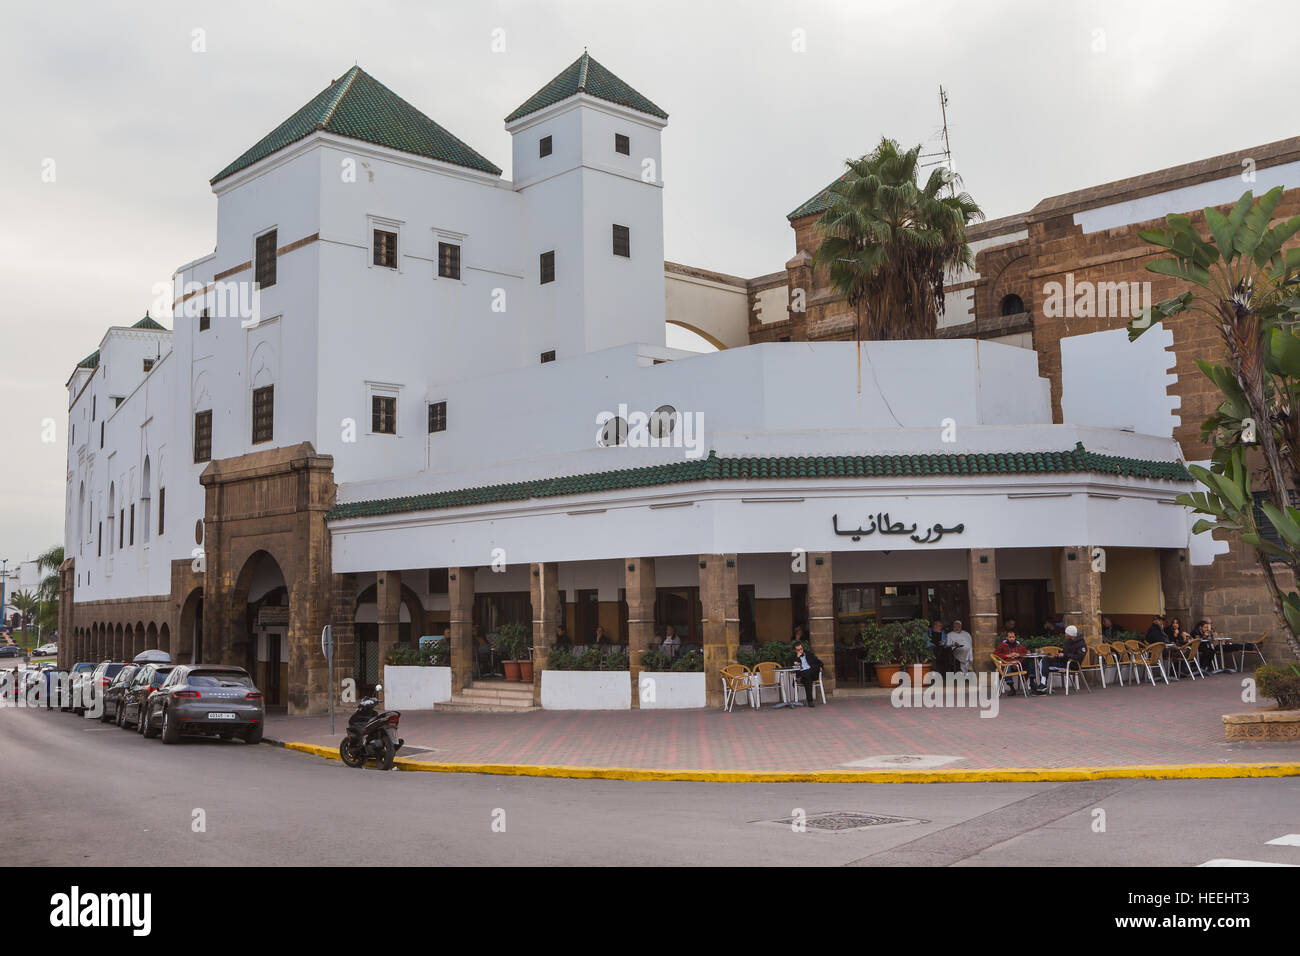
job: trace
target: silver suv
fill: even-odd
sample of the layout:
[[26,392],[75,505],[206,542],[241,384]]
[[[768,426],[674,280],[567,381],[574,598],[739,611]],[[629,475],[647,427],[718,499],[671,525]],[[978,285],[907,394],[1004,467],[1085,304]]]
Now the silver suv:
[[265,709],[263,696],[245,669],[231,665],[180,665],[174,669],[159,689],[148,697],[145,706],[142,733],[147,738],[161,736],[163,743],[177,743],[182,735],[207,734],[227,739],[238,736],[248,743],[259,743],[263,736]]

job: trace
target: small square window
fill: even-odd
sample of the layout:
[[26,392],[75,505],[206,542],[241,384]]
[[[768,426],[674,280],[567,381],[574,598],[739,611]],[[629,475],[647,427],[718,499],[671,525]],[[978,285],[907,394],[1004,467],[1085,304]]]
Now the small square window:
[[428,404],[428,432],[431,433],[445,431],[447,426],[447,405],[446,401],[441,401]]
[[541,363],[545,363],[554,362],[556,359],[556,350],[549,350],[541,353],[540,359]]
[[461,279],[461,248],[458,244],[438,242],[438,277]]
[[372,395],[372,433],[396,435],[396,396]]
[[541,285],[555,281],[555,255],[554,251],[549,251],[541,254],[540,259],[540,279]]
[[194,463],[208,462],[211,458],[212,426],[212,410],[206,410],[195,413],[194,419]]
[[374,233],[373,254],[373,265],[383,267],[397,269],[397,233],[376,229]]
[[151,359],[145,358],[142,363],[144,372],[149,372],[154,365],[156,359]]
[[620,225],[613,225],[613,254],[617,256],[626,257],[630,257],[630,232],[629,227]]
[[544,157],[552,155],[552,138],[549,134],[548,136],[542,137],[539,142],[539,157]]
[[275,285],[277,278],[277,230],[272,230],[256,238],[255,261],[255,278],[261,289],[265,289]]
[[253,398],[252,444],[272,441],[273,435],[274,386],[267,386],[253,390]]
[[203,309],[199,318],[199,331],[202,332],[210,330],[210,318],[209,309]]
[[617,153],[625,155],[630,155],[630,141],[628,136],[623,134],[615,134],[615,149]]

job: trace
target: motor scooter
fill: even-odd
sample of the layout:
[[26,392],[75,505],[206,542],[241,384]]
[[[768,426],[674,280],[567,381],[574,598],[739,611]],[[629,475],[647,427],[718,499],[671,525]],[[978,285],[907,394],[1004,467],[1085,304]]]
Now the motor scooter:
[[363,768],[367,760],[375,760],[383,771],[392,769],[397,752],[405,742],[397,736],[400,717],[400,711],[375,711],[378,704],[378,694],[383,685],[377,685],[375,689],[376,695],[363,699],[348,720],[347,734],[340,743],[340,758],[347,767]]

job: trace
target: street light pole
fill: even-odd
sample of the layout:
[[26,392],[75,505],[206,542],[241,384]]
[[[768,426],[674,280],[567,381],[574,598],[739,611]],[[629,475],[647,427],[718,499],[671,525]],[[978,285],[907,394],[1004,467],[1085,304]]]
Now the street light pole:
[[6,595],[5,593],[7,581],[7,563],[8,559],[0,559],[0,625],[5,624],[4,617],[4,611],[6,604]]

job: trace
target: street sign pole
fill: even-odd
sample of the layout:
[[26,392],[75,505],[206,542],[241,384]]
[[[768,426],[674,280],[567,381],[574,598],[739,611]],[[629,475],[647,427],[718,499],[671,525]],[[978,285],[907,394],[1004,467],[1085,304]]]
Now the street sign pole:
[[327,658],[328,686],[328,691],[330,706],[330,731],[332,737],[335,732],[334,681],[333,661],[334,657],[334,645],[331,625],[326,625],[322,632],[322,650]]

